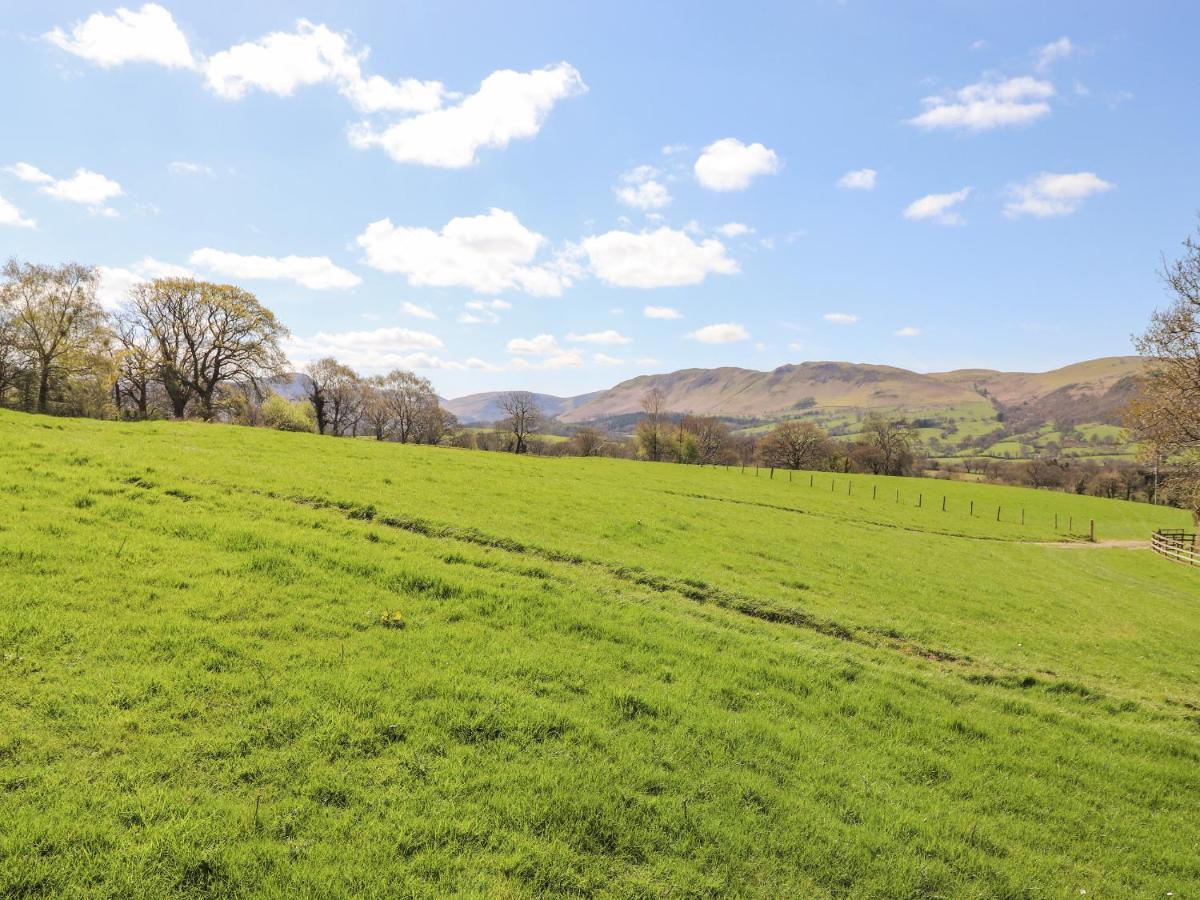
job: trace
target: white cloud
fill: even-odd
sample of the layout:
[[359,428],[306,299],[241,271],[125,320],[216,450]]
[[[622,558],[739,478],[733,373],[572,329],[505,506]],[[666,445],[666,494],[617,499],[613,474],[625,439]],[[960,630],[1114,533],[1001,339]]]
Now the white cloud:
[[835,312],[823,314],[823,319],[830,324],[841,325],[852,325],[857,323],[860,317],[855,314]]
[[665,156],[669,156],[684,152],[689,149],[688,145],[683,143],[677,143],[664,145],[661,149],[661,153]]
[[952,208],[967,198],[971,191],[969,186],[958,191],[947,193],[926,195],[911,203],[904,211],[904,217],[911,220],[930,220],[942,225],[960,225],[965,223],[965,219]]
[[394,112],[428,112],[438,109],[448,93],[441,82],[410,79],[392,82],[380,76],[364,76],[361,68],[368,52],[352,50],[348,36],[301,18],[293,32],[273,32],[256,41],[239,44],[213,55],[204,65],[207,87],[220,97],[231,100],[240,99],[255,89],[281,96],[289,96],[299,87],[331,82],[361,113]]
[[44,35],[44,39],[63,50],[105,68],[136,62],[152,63],[171,68],[193,68],[195,64],[187,39],[174,20],[170,12],[158,4],[148,3],[136,11],[119,7],[112,16],[96,13],[72,26],[69,35],[59,27]]
[[877,171],[870,168],[848,171],[837,181],[837,186],[845,189],[870,191],[876,187]]
[[171,174],[175,175],[196,176],[201,175],[212,177],[216,174],[211,167],[203,164],[185,161],[173,161],[168,166],[168,170]]
[[[540,334],[532,338],[514,338],[506,344],[506,351],[517,358],[511,360],[510,367],[525,370],[550,370],[581,367],[584,363],[582,355],[578,350],[567,350],[561,347],[551,334]],[[526,357],[535,357],[537,361],[530,360]]]
[[646,318],[655,319],[666,319],[670,320],[679,319],[683,317],[682,313],[676,309],[668,307],[648,305],[644,307],[643,313]]
[[592,357],[593,362],[602,366],[616,366],[625,364],[626,360],[608,355],[603,353],[594,353]]
[[97,298],[101,305],[108,309],[116,309],[122,306],[126,300],[129,289],[140,283],[159,278],[190,278],[195,276],[192,271],[184,267],[146,257],[139,262],[126,267],[98,266],[99,282],[97,290]]
[[436,336],[427,332],[395,327],[368,331],[320,332],[308,338],[291,337],[283,342],[283,348],[294,365],[327,356],[333,356],[342,362],[365,372],[380,372],[395,368],[418,369],[465,369],[468,364],[445,360],[426,351],[442,349],[444,343]]
[[748,235],[754,233],[756,229],[739,222],[729,222],[717,228],[716,231],[726,237],[730,238]]
[[1068,58],[1074,54],[1077,49],[1068,37],[1064,36],[1039,48],[1037,66],[1038,70],[1045,70],[1058,61]]
[[610,329],[602,331],[582,334],[574,333],[568,333],[566,337],[567,341],[602,345],[622,345],[632,343],[632,338],[621,334],[615,330]]
[[922,102],[927,109],[907,122],[925,129],[954,129],[979,132],[999,127],[1027,125],[1049,114],[1050,106],[1046,101],[1056,93],[1051,83],[1028,76],[1023,76],[1001,81],[985,80],[946,94],[924,98]]
[[4,225],[28,228],[36,228],[35,221],[24,216],[18,208],[4,197],[0,196],[0,225]]
[[614,189],[619,201],[625,205],[646,211],[664,208],[671,203],[671,197],[666,187],[658,179],[659,173],[653,166],[641,165],[623,173],[621,177],[622,185]]
[[1076,211],[1087,197],[1110,190],[1115,186],[1090,171],[1068,174],[1040,173],[1026,182],[1011,189],[1013,200],[1005,204],[1004,211],[1007,217],[1029,215],[1042,218],[1067,215]]
[[493,324],[500,321],[499,312],[511,309],[511,304],[501,299],[496,299],[485,301],[481,300],[469,301],[464,304],[464,312],[459,315],[458,322],[465,324]]
[[734,323],[718,323],[699,328],[685,336],[703,343],[714,344],[730,343],[748,339],[750,336],[747,330],[742,325]]
[[747,145],[735,138],[724,138],[706,146],[694,165],[694,172],[701,185],[709,190],[720,191],[736,191],[746,189],[755,177],[778,172],[782,164],[776,152],[759,143]]
[[402,311],[411,316],[428,320],[435,320],[438,318],[435,312],[428,307],[418,305],[408,301],[404,301],[401,305]]
[[58,179],[25,162],[19,162],[6,168],[10,173],[27,182],[41,184],[39,191],[57,199],[93,207],[98,213],[116,215],[115,211],[101,209],[107,201],[122,195],[123,191],[119,183],[100,174],[83,168],[78,168],[70,179]]
[[547,356],[562,353],[563,349],[552,335],[543,333],[531,338],[514,338],[507,342],[506,349],[508,353],[519,355]]
[[6,171],[14,175],[23,181],[31,183],[50,183],[54,181],[53,177],[34,166],[25,162],[18,162],[14,164],[6,167]]
[[289,280],[313,290],[335,289],[340,290],[349,289],[361,284],[361,278],[348,270],[338,267],[327,257],[303,257],[292,255],[283,258],[243,255],[205,247],[195,251],[189,260],[192,264],[232,278],[244,279]]
[[454,218],[439,231],[421,227],[394,226],[388,218],[371,223],[357,239],[358,245],[365,251],[367,264],[380,271],[403,274],[413,286],[466,287],[488,295],[514,289],[536,296],[558,296],[570,285],[573,268],[561,260],[535,264],[534,260],[546,241],[544,237],[524,227],[513,213],[494,208],[484,215]]
[[555,65],[525,73],[508,70],[496,71],[485,78],[476,93],[468,96],[455,106],[428,112],[401,121],[378,131],[369,123],[361,123],[350,131],[351,144],[361,149],[380,145],[395,161],[447,168],[463,168],[476,164],[478,151],[483,148],[505,148],[513,139],[528,139],[537,135],[554,105],[560,100],[581,94],[587,90],[579,72],[565,61]]
[[920,329],[912,326],[906,326],[899,329],[894,334],[899,337],[915,337],[920,335]]
[[732,274],[739,272],[738,263],[726,255],[726,247],[715,238],[696,242],[682,231],[662,227],[654,231],[638,233],[615,231],[583,239],[581,246],[588,259],[590,271],[606,283],[618,287],[651,288],[694,285],[703,282],[709,273]]
[[977,39],[971,43],[969,49],[977,51],[987,48],[989,45],[987,40],[983,39]]

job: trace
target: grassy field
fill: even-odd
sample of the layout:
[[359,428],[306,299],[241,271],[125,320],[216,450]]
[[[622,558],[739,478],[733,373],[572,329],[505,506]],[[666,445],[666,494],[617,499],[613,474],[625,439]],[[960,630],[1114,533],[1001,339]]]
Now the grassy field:
[[1086,545],[1090,520],[1100,540],[1144,540],[1152,528],[1186,526],[1183,512],[1123,502],[970,483],[654,465],[613,460],[528,458],[194,424],[76,422],[0,412],[0,896],[405,896],[472,895],[723,896],[1186,897],[1200,892],[1200,574],[1139,549]]

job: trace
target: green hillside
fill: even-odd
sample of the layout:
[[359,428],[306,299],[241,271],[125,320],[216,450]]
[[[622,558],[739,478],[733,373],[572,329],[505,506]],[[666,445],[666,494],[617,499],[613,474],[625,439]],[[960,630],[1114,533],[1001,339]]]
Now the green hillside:
[[606,896],[1191,896],[1200,890],[1200,655],[1200,573],[1140,550],[1083,541],[1093,519],[1099,541],[1144,541],[1152,528],[1188,525],[1184,512],[1140,504],[971,483],[658,465],[605,459],[532,458],[196,424],[64,420],[0,412],[0,896],[395,896],[576,894]]

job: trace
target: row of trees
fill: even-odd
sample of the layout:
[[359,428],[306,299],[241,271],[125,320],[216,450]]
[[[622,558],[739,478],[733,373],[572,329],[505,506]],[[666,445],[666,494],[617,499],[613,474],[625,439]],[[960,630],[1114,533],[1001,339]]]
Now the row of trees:
[[263,381],[283,374],[287,363],[279,343],[288,334],[272,313],[242,288],[187,279],[163,279],[133,287],[120,313],[108,315],[96,300],[99,277],[95,269],[71,263],[53,267],[11,261],[4,266],[0,295],[0,403],[34,411],[97,416],[116,415],[145,418],[158,413],[180,417],[192,412],[209,421],[217,417],[235,393],[261,395]]

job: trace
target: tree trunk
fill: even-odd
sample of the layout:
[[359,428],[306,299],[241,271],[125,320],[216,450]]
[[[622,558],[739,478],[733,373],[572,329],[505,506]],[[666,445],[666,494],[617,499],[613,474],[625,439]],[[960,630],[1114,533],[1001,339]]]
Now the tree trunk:
[[42,413],[48,413],[49,388],[50,372],[49,366],[44,363],[40,366],[37,406],[37,412]]

